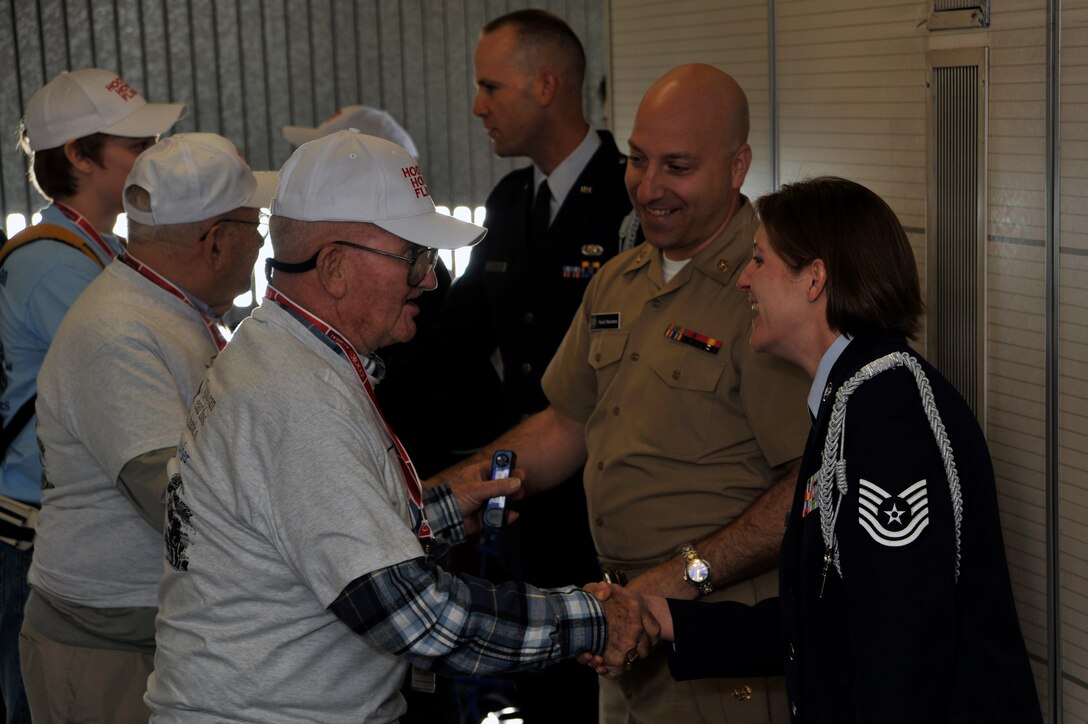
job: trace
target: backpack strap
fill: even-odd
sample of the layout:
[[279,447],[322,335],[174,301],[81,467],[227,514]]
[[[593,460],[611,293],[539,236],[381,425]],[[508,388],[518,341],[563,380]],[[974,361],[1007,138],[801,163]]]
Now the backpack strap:
[[35,404],[37,395],[35,394],[24,403],[16,412],[10,420],[8,425],[4,427],[0,433],[0,461],[4,458],[8,449],[12,443],[29,421],[34,416],[35,410]]
[[[47,224],[38,224],[27,228],[17,234],[0,247],[0,266],[16,250],[30,243],[44,239],[56,240],[78,250],[92,260],[101,268],[105,266],[83,237],[59,225]],[[20,407],[0,434],[0,460],[2,460],[10,445],[33,416],[36,394]]]
[[23,230],[10,239],[0,250],[0,266],[4,263],[9,255],[22,246],[39,240],[46,239],[58,241],[78,250],[95,262],[100,268],[104,268],[104,264],[97,256],[83,237],[59,225],[47,224],[37,224]]

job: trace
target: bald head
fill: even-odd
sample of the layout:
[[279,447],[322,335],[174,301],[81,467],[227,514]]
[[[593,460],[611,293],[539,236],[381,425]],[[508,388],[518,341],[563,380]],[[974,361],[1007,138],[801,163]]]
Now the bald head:
[[734,149],[747,142],[749,130],[749,110],[747,97],[740,85],[728,74],[712,66],[704,64],[687,64],[670,70],[651,86],[644,96],[638,110],[639,115],[655,113],[681,113],[686,116],[685,121],[694,125],[710,126],[721,131],[724,148]]
[[740,191],[752,158],[747,142],[749,125],[747,98],[733,77],[707,64],[690,64],[673,69],[652,85],[640,102],[629,142],[630,156],[626,174],[627,188],[647,239],[673,259],[691,258],[705,248],[731,221],[741,203]]

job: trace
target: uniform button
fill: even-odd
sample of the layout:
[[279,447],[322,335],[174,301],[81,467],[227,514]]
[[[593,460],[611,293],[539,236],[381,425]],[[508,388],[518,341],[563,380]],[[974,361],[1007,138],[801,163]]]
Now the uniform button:
[[614,416],[618,416],[621,409],[617,406],[612,409],[612,412]]
[[529,363],[523,363],[521,366],[521,371],[523,375],[529,375],[532,370],[532,365]]
[[739,701],[746,702],[750,701],[752,698],[752,689],[748,684],[734,689],[733,694],[734,698]]
[[654,299],[651,301],[651,305],[655,308],[660,308],[661,304],[661,300],[659,299]]
[[523,314],[523,322],[527,324],[531,324],[534,320],[534,316],[532,312],[528,311]]
[[603,471],[603,462],[598,462],[596,467],[598,471]]
[[793,716],[795,717],[799,716],[799,708],[796,702],[791,702],[791,711]]
[[680,370],[676,369],[677,370],[674,370],[672,374],[672,378],[675,380],[679,380],[681,375]]
[[594,359],[596,362],[600,362],[601,358],[602,357],[600,353],[596,353],[598,354],[595,354]]
[[599,527],[603,527],[604,523],[603,519],[599,517],[595,518],[595,524]]
[[632,352],[630,356],[631,361],[635,362],[639,361],[640,357],[639,353],[637,352]]
[[795,661],[795,647],[791,641],[788,646],[788,657],[790,661]]

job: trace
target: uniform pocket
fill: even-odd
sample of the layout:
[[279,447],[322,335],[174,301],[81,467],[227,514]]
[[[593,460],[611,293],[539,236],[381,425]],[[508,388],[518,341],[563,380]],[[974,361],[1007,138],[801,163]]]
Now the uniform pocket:
[[698,455],[706,451],[710,436],[723,432],[714,430],[715,410],[720,404],[717,392],[724,368],[724,360],[705,352],[677,345],[668,345],[661,356],[654,355],[647,361],[659,386],[656,395],[647,390],[649,396],[659,396],[659,401],[648,411],[653,418],[655,443],[664,450],[689,456]]

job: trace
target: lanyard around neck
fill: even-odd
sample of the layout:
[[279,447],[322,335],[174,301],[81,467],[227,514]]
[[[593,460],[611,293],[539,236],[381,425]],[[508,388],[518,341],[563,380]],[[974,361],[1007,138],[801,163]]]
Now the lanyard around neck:
[[382,421],[395,448],[409,500],[419,521],[416,534],[420,540],[429,543],[433,538],[433,533],[425,516],[422,499],[422,483],[406,450],[384,417],[360,356],[350,342],[333,327],[303,308],[269,284],[266,294],[266,298],[276,303],[288,311],[300,317],[335,345],[351,363],[376,414]]
[[126,252],[120,256],[119,260],[165,291],[179,299],[198,314],[208,331],[218,351],[222,351],[226,345],[226,340],[219,328],[219,321],[203,313],[182,290],[148,266],[134,257],[130,253]]
[[54,202],[53,205],[67,218],[74,224],[90,239],[99,247],[108,260],[112,261],[117,256],[113,249],[109,246],[87,219],[73,209],[59,202]]

